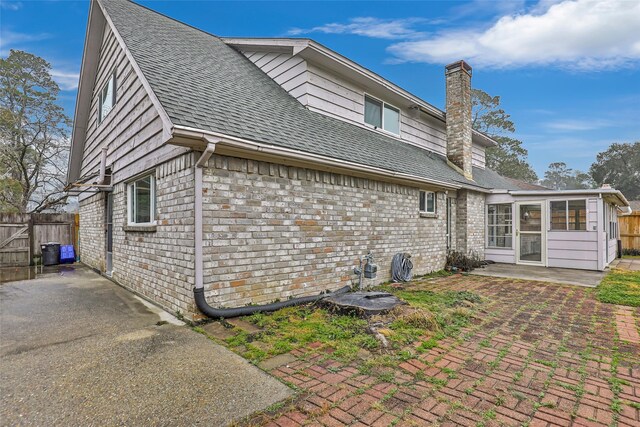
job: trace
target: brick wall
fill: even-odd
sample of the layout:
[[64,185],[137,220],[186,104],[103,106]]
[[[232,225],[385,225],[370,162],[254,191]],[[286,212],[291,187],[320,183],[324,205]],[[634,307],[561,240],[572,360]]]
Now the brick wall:
[[105,212],[106,202],[104,193],[98,193],[79,202],[79,254],[82,262],[92,267],[101,271],[105,271]]
[[[159,165],[155,170],[156,184],[156,231],[131,231],[127,226],[127,185],[123,182],[113,185],[113,265],[112,278],[120,284],[148,298],[171,312],[179,311],[188,315],[196,312],[193,300],[194,272],[194,214],[193,210],[194,190],[193,154],[187,154]],[[80,244],[82,261],[104,272],[104,200],[101,194],[80,203]]]
[[336,289],[357,279],[352,271],[357,264],[357,258],[372,249],[379,268],[376,282],[365,280],[366,285],[390,280],[390,265],[393,255],[398,252],[411,252],[415,274],[423,274],[444,268],[446,252],[445,194],[439,191],[437,202],[437,218],[424,218],[419,215],[419,189],[410,187],[301,168],[214,155],[204,171],[204,281],[209,303],[215,306],[240,306],[249,303],[263,303],[294,296],[314,294],[326,289]]
[[152,300],[169,311],[186,313],[196,311],[193,301],[194,271],[194,214],[193,210],[194,190],[193,154],[186,154],[160,165],[156,169],[156,231],[152,232],[130,231],[126,229],[127,192],[126,183],[120,183],[114,186],[114,228],[113,279],[119,283]]
[[467,190],[458,190],[457,195],[456,242],[458,251],[465,253],[474,252],[484,259],[485,235],[485,198],[484,194]]

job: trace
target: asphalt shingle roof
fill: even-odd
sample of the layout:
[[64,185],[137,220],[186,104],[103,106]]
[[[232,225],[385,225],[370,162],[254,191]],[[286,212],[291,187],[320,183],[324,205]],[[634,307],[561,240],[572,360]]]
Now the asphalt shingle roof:
[[490,188],[518,188],[493,171],[474,168],[474,183],[447,165],[445,157],[363,128],[308,110],[243,55],[226,44],[219,38],[126,0],[110,0],[101,2],[157,97],[174,124],[216,132],[272,145],[288,148],[433,180]]

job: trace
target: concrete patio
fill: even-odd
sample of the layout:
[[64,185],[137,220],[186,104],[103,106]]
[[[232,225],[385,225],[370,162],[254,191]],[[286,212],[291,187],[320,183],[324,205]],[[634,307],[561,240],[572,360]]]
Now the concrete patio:
[[289,388],[238,356],[179,322],[173,317],[85,267],[77,264],[53,267],[33,280],[16,281],[0,285],[0,426],[107,425],[167,425],[182,426],[203,425],[222,426],[230,424],[292,395]]
[[483,268],[473,270],[471,274],[475,275],[499,277],[535,281],[539,281],[590,287],[596,287],[605,276],[606,272],[548,267],[525,265],[505,264],[497,263],[488,265]]
[[623,258],[621,259],[617,259],[611,263],[611,268],[618,268],[626,270],[636,271],[640,271],[640,258]]

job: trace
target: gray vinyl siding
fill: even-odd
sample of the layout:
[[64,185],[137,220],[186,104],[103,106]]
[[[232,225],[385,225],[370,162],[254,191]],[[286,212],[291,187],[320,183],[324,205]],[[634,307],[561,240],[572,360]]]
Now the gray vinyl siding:
[[302,59],[289,54],[264,52],[243,52],[244,55],[299,101],[305,106],[308,91],[307,86],[308,75],[307,70],[307,63]]
[[484,168],[486,167],[485,152],[485,148],[477,145],[478,144],[472,144],[472,165],[477,167]]
[[[368,91],[354,83],[314,64],[294,55],[284,53],[243,51],[244,55],[306,107],[319,113],[364,126],[364,98],[365,92],[384,101],[384,97]],[[446,131],[444,123],[425,114],[411,112],[407,107],[389,102],[401,110],[400,138],[406,142],[446,156]],[[485,168],[485,148],[474,144],[472,155],[473,166]]]
[[548,267],[574,268],[594,270],[598,270],[598,245],[597,232],[593,231],[549,231],[547,234],[548,256]]
[[[86,176],[99,171],[102,146],[107,146],[107,166],[113,171],[112,183],[120,182],[184,151],[184,149],[168,146],[162,146],[162,121],[150,98],[111,29],[106,25],[101,48],[95,87],[93,92],[81,167],[81,176]],[[116,102],[112,110],[98,124],[99,94],[105,83],[114,71],[116,75]]]

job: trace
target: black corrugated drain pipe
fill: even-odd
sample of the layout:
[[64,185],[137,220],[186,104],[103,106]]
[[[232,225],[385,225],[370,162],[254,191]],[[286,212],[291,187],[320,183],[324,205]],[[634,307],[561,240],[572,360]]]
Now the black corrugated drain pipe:
[[319,301],[320,300],[332,296],[345,293],[351,290],[351,286],[346,286],[333,292],[320,294],[319,295],[295,298],[263,305],[248,306],[235,308],[213,308],[206,301],[204,293],[204,288],[194,288],[194,296],[197,308],[204,314],[211,318],[230,318],[249,315],[262,312],[272,312],[286,307]]

